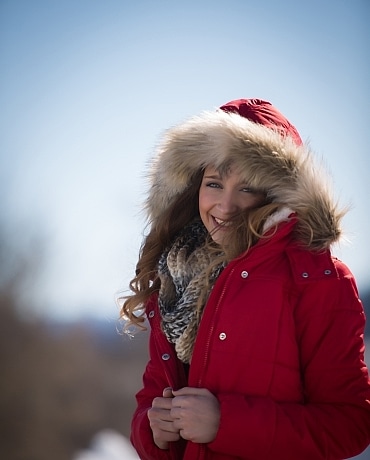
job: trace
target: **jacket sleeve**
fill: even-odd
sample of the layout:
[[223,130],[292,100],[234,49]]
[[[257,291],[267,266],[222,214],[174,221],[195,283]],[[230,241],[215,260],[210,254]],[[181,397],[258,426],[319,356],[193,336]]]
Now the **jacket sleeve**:
[[176,453],[179,449],[183,449],[181,442],[175,443],[170,443],[170,450],[164,450],[157,447],[154,442],[147,414],[152,405],[152,402],[155,397],[162,396],[164,388],[169,387],[175,387],[174,375],[176,375],[175,371],[171,372],[169,370],[165,373],[161,355],[166,354],[174,363],[176,362],[172,348],[165,338],[160,330],[157,303],[155,296],[149,300],[146,310],[150,313],[151,329],[149,341],[149,350],[150,358],[143,375],[143,388],[136,394],[137,406],[132,419],[131,428],[131,441],[142,460],[168,460],[173,458],[177,458]]
[[161,395],[166,385],[162,383],[161,376],[156,374],[156,367],[150,360],[144,372],[143,381],[144,387],[136,394],[137,407],[132,419],[131,430],[131,441],[142,460],[168,460],[170,457],[168,451],[160,449],[154,443],[151,429],[149,423],[147,412],[151,407],[154,398]]
[[365,322],[364,313],[353,278],[348,271],[335,279],[322,281],[325,285],[320,286],[321,281],[307,287],[303,292],[296,308],[295,316],[297,339],[300,350],[302,381],[305,399],[302,404],[275,401],[266,397],[256,397],[237,394],[218,394],[221,411],[220,427],[216,439],[208,445],[211,450],[245,459],[266,459],[278,454],[275,458],[287,460],[337,460],[351,457],[361,453],[370,443],[370,385],[367,370],[364,361],[364,345],[363,338]]

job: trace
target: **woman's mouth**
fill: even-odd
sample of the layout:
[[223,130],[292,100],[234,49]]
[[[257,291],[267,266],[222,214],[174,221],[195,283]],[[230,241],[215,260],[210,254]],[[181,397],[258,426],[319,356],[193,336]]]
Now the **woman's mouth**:
[[227,226],[231,225],[231,221],[225,220],[220,219],[213,216],[213,218],[217,226],[227,227]]

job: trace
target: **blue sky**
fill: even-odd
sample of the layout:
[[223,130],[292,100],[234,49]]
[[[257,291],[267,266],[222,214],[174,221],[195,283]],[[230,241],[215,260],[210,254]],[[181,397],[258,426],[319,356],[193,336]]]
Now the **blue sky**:
[[2,224],[8,233],[15,251],[34,246],[42,255],[42,264],[25,291],[37,310],[47,316],[64,319],[93,316],[116,319],[115,291],[126,288],[133,273],[142,237],[144,220],[140,210],[146,189],[145,172],[147,163],[163,131],[190,116],[240,97],[257,97],[271,101],[295,124],[301,135],[326,162],[341,202],[353,206],[343,223],[350,243],[336,247],[334,252],[348,264],[357,278],[361,290],[370,287],[368,272],[369,196],[369,155],[367,141],[370,108],[369,85],[369,2],[338,0],[299,2],[287,0],[171,1],[66,0],[60,1],[0,0],[0,188],[2,199]]

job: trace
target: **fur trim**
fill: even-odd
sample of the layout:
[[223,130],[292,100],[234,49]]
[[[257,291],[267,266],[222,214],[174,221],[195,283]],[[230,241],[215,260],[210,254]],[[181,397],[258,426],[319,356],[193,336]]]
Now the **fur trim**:
[[340,237],[340,220],[344,213],[340,211],[330,192],[328,178],[323,175],[323,166],[315,164],[313,155],[308,146],[297,146],[290,137],[282,137],[278,131],[250,121],[236,114],[218,110],[214,112],[205,112],[167,131],[152,162],[149,174],[150,188],[146,204],[149,221],[154,222],[160,218],[163,211],[170,206],[176,196],[184,191],[196,173],[209,165],[219,168],[226,168],[231,164],[235,165],[243,175],[246,182],[252,187],[266,192],[271,199],[289,208],[298,215],[298,239],[311,249],[322,249],[328,247]]

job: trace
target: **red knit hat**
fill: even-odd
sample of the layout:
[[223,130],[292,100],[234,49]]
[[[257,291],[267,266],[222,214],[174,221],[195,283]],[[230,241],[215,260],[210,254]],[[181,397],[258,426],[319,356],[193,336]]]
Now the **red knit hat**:
[[276,129],[277,126],[279,128],[282,135],[291,137],[297,145],[302,145],[303,143],[299,134],[295,127],[269,102],[258,99],[239,99],[228,102],[220,107],[223,111],[228,112],[236,113],[243,117],[248,119],[253,122],[263,125],[267,127]]

